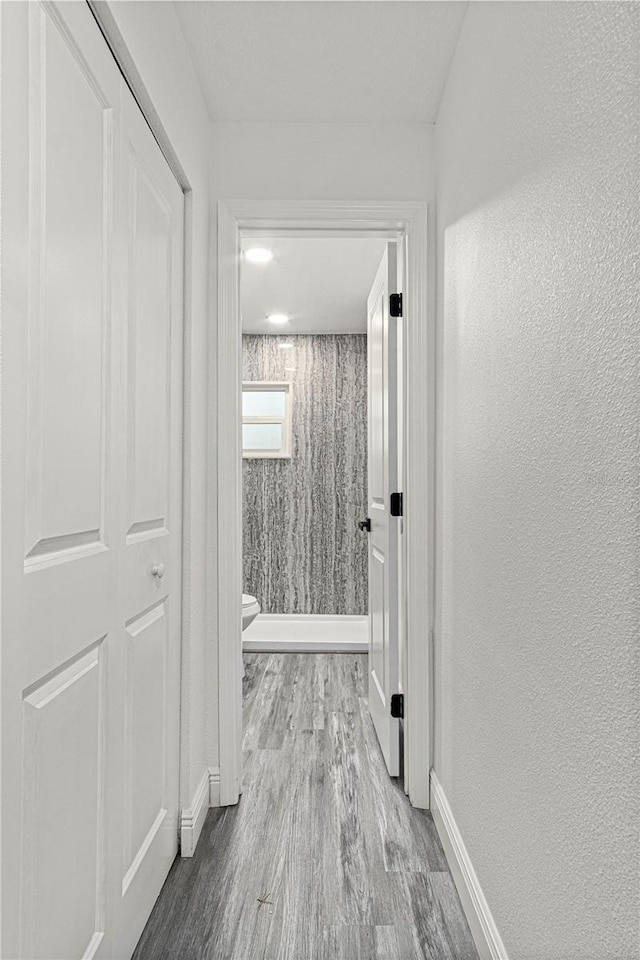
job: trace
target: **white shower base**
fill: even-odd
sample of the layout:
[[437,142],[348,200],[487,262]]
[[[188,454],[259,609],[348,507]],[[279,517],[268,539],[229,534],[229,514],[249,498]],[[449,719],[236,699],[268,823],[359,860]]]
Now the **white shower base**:
[[368,649],[368,616],[312,615],[278,615],[260,614],[244,632],[242,636],[243,652],[353,652],[366,653]]

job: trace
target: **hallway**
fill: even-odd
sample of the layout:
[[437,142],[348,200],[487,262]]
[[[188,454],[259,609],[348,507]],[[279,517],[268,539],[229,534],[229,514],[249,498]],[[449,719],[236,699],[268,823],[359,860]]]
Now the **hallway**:
[[549,2],[426,0],[0,0],[0,960],[323,960],[640,960],[640,564],[640,271],[640,0]]
[[388,778],[365,701],[367,671],[365,655],[246,654],[244,688],[244,792],[239,806],[211,809],[193,859],[176,859],[134,955],[135,960],[365,960],[477,960],[477,955],[431,816],[411,807],[399,783]]

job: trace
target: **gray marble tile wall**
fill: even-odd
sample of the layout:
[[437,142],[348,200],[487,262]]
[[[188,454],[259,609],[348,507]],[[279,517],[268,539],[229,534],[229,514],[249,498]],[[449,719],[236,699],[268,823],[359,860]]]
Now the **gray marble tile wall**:
[[[243,591],[257,597],[264,613],[359,615],[368,612],[368,570],[367,537],[356,525],[367,514],[367,398],[366,394],[367,340],[365,335],[302,335],[285,337],[247,335],[243,337],[243,376],[245,380],[290,380],[293,386],[292,459],[244,459],[243,464]],[[293,349],[279,350],[278,343],[285,339],[294,343]]]

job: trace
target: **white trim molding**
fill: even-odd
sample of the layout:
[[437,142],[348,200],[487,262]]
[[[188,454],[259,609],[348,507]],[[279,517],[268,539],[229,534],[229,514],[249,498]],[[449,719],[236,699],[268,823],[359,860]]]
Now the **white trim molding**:
[[260,614],[244,632],[242,644],[243,652],[360,653],[368,653],[368,616],[326,615],[300,615]]
[[490,910],[443,789],[435,773],[431,770],[431,812],[447,858],[455,884],[481,960],[509,960],[507,953]]
[[220,792],[219,788],[220,780],[219,771],[217,767],[205,770],[193,797],[190,806],[182,810],[180,818],[180,856],[186,858],[193,856],[204,825],[209,807],[220,807]]
[[182,810],[180,820],[180,855],[185,858],[193,856],[199,838],[202,830],[210,802],[209,769],[205,771],[192,799],[190,806]]
[[213,768],[209,768],[209,807],[218,807],[221,805],[220,800],[220,771],[218,767]]
[[218,341],[217,364],[211,371],[211,382],[217,384],[217,540],[211,547],[212,569],[218,556],[218,699],[220,742],[220,804],[236,804],[240,791],[242,719],[241,714],[241,601],[242,590],[241,547],[241,415],[242,353],[239,299],[240,237],[268,233],[291,236],[381,236],[406,239],[404,302],[405,447],[403,575],[406,640],[405,788],[414,807],[429,808],[429,771],[431,764],[431,685],[428,638],[432,624],[434,523],[433,518],[434,435],[434,298],[430,278],[433,273],[432,245],[428,241],[428,206],[421,201],[291,201],[229,200],[218,203]]

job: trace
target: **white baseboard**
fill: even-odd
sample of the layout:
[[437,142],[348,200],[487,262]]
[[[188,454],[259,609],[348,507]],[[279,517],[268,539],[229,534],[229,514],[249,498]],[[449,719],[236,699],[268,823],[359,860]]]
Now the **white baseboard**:
[[349,652],[367,653],[368,647],[368,618],[363,616],[315,615],[276,615],[260,614],[243,633],[243,652],[332,652],[336,653]]
[[220,771],[218,767],[213,768],[209,768],[209,807],[220,807]]
[[180,853],[182,857],[191,857],[194,853],[200,836],[209,807],[220,807],[220,773],[219,768],[208,768],[204,773],[191,802],[190,806],[182,811],[180,819]]
[[210,804],[210,771],[206,769],[192,799],[190,806],[182,811],[180,821],[180,852],[182,857],[189,857],[193,856]]
[[508,960],[507,953],[484,895],[443,789],[435,773],[431,770],[431,812],[447,858],[455,884],[481,960]]

